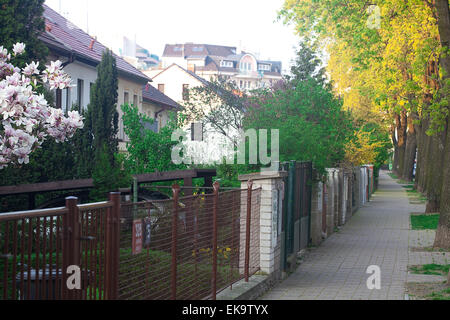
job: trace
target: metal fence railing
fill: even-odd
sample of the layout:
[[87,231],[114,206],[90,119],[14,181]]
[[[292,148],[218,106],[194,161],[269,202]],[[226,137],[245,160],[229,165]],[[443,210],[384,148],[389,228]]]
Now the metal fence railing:
[[[213,189],[180,198],[180,187],[173,185],[173,199],[133,203],[120,203],[120,193],[111,193],[109,201],[78,206],[76,197],[66,198],[66,206],[60,208],[0,214],[0,300],[56,300],[63,299],[86,300],[131,299],[137,300],[150,299],[215,299],[216,293],[243,278],[247,279],[259,270],[259,212],[261,189],[237,189],[220,192],[217,182]],[[70,276],[78,271],[79,271],[79,286],[68,286],[78,281]]]
[[[6,213],[0,214],[0,297],[4,300],[57,300],[61,299],[84,300],[101,300],[115,297],[114,285],[116,281],[113,270],[117,267],[117,258],[114,253],[118,236],[117,228],[118,224],[117,216],[120,208],[120,194],[110,194],[110,201],[85,205],[77,205],[78,199],[73,197],[66,198],[66,207],[51,209]],[[67,284],[72,282],[71,274],[79,271],[79,276],[73,278],[73,288]]]
[[[235,190],[220,192],[217,183],[211,193],[204,192],[185,197],[179,197],[180,189],[177,185],[173,187],[173,199],[147,202],[122,204],[121,213],[119,281],[119,299],[175,299],[179,300],[206,299],[215,299],[216,293],[239,280],[253,274],[259,270],[259,201],[261,189]],[[249,221],[246,220],[247,208],[251,214]]]

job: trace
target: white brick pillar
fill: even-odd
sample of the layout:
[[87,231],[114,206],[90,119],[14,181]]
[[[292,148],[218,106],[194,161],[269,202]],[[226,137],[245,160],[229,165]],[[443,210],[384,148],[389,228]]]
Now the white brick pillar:
[[[283,204],[285,186],[284,185],[283,178],[287,176],[287,172],[262,173],[249,174],[238,176],[241,183],[242,189],[247,189],[247,181],[253,180],[253,189],[262,188],[261,194],[260,209],[260,267],[261,271],[267,274],[271,274],[275,273],[278,278],[280,271],[281,243],[282,204]],[[241,254],[242,258],[245,253],[242,249],[245,248],[245,223],[241,225]],[[246,213],[246,200],[241,207],[241,221],[245,221]],[[240,256],[240,268],[243,261]]]

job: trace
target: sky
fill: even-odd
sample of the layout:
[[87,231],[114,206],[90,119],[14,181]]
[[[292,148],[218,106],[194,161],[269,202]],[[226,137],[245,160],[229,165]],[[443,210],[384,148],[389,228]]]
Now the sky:
[[105,45],[113,49],[117,49],[125,36],[136,41],[141,46],[161,57],[166,44],[184,43],[189,42],[232,46],[239,47],[246,51],[258,54],[260,59],[282,61],[283,65],[283,70],[288,71],[291,62],[295,56],[295,48],[299,41],[299,36],[295,35],[294,27],[284,25],[281,21],[277,21],[277,11],[282,7],[284,0],[157,0],[45,0],[46,4],[64,16],[76,25],[93,36]]

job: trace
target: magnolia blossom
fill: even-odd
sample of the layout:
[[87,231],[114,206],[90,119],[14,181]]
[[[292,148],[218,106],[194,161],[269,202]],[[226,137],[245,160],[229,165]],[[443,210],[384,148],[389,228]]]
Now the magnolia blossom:
[[26,65],[26,66],[23,70],[23,74],[26,76],[31,76],[37,74],[39,74],[39,68],[38,70],[39,64],[39,62],[35,63],[36,62],[31,62],[31,63]]
[[15,56],[18,55],[22,54],[25,50],[25,44],[23,43],[16,43],[13,47],[13,51]]
[[[77,129],[83,128],[83,119],[77,111],[70,111],[67,118],[61,110],[50,107],[42,94],[37,94],[33,87],[39,79],[43,83],[48,83],[51,89],[63,89],[70,86],[70,77],[62,71],[60,61],[52,62],[42,74],[38,69],[39,63],[33,62],[28,64],[21,70],[10,63],[11,55],[8,50],[0,46],[0,169],[12,164],[27,164],[31,153],[43,143],[49,135],[58,142],[63,142],[74,135]],[[13,51],[15,56],[24,52],[25,44],[18,43],[14,45]]]

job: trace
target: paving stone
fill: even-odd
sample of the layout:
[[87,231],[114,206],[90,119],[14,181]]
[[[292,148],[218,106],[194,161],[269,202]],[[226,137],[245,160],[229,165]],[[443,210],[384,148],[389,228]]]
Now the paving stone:
[[[285,299],[281,289],[287,289],[292,290],[296,286],[303,289],[299,296],[302,300],[317,299],[351,299],[356,300],[377,299],[404,299],[405,284],[407,279],[407,268],[409,260],[408,249],[410,241],[409,216],[413,209],[420,210],[419,206],[410,206],[405,190],[382,171],[379,182],[379,189],[370,203],[360,209],[338,232],[333,234],[318,247],[313,249],[307,258],[289,278],[279,284],[261,299]],[[372,264],[380,266],[382,290],[368,290],[366,283],[370,275],[366,273],[367,267]],[[416,260],[421,261],[432,258],[427,258],[417,255]]]

